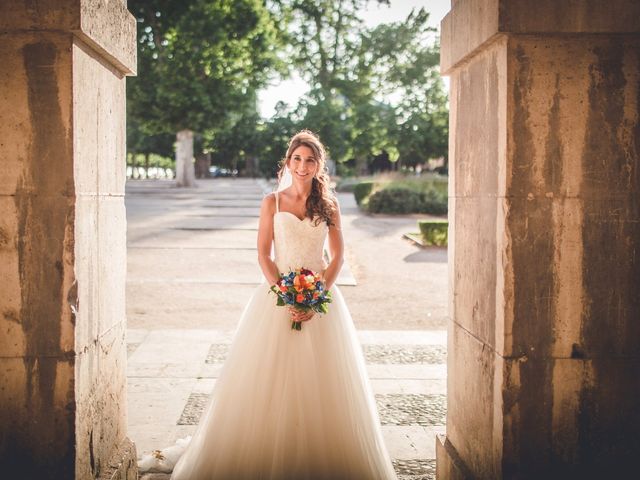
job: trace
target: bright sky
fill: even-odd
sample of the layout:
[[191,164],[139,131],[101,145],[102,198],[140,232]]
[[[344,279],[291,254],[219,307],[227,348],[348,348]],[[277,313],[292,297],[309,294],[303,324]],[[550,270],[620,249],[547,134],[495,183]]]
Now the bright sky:
[[[450,11],[451,0],[390,0],[390,6],[378,5],[375,0],[371,0],[368,8],[362,15],[367,26],[373,26],[383,23],[404,20],[413,8],[424,7],[430,13],[429,24],[439,29],[441,19]],[[308,90],[308,84],[294,74],[294,78],[283,81],[260,92],[258,97],[260,112],[263,117],[268,118],[275,114],[275,104],[281,100],[291,105],[295,105],[300,97]]]

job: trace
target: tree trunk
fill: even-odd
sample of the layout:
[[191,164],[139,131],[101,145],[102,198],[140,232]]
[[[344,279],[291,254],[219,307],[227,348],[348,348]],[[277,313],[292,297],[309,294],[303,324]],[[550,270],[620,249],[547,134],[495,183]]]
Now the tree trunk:
[[136,155],[134,152],[132,155],[131,167],[132,165],[132,179],[138,179],[139,177],[139,172],[137,172],[136,165]]
[[150,155],[151,154],[147,153],[145,155],[145,179],[148,179],[149,177],[150,159]]
[[194,156],[194,152],[193,131],[187,129],[177,132],[176,159],[176,183],[178,187],[195,187],[195,172],[193,160]]
[[356,171],[357,175],[366,175],[369,173],[367,163],[367,157],[363,155],[361,155],[356,157]]

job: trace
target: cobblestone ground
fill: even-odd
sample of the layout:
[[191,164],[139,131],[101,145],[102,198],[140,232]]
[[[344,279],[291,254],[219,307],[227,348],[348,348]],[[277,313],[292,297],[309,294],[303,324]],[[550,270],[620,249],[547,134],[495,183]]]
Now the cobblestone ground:
[[[251,180],[200,180],[196,189],[175,189],[171,182],[136,182],[127,184],[128,256],[127,304],[129,365],[128,370],[129,434],[141,454],[170,445],[193,431],[227,354],[233,330],[248,297],[261,279],[256,260],[255,242],[259,204],[268,185]],[[374,392],[386,443],[401,479],[435,478],[435,434],[444,432],[446,400],[446,250],[421,250],[403,239],[401,234],[415,230],[415,217],[371,217],[360,214],[351,195],[341,195],[347,261],[338,282],[354,318]],[[146,474],[143,479],[168,479],[165,474]]]

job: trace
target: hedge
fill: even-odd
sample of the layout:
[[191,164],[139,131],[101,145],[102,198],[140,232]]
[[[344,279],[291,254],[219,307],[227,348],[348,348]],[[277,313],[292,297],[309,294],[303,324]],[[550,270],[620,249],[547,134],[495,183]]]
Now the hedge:
[[418,225],[424,242],[429,245],[446,246],[448,239],[448,220],[419,220]]
[[374,186],[374,182],[368,181],[364,181],[366,182],[361,182],[355,185],[353,189],[355,199],[358,205],[361,205],[364,200],[370,195],[372,191]]
[[[442,215],[447,213],[447,204],[448,200],[446,194],[439,192],[433,188],[422,191],[418,191],[404,187],[398,187],[390,186],[376,191],[369,196],[368,203],[365,202],[367,211],[371,213],[410,214],[408,213],[424,213],[436,215]],[[361,199],[359,205],[362,205],[363,201]]]
[[391,187],[374,192],[369,198],[367,210],[372,213],[392,213],[399,214],[418,213],[422,206],[422,195],[418,192],[410,190],[405,188]]
[[436,215],[440,215],[447,214],[448,210],[448,197],[446,193],[439,191],[434,188],[426,190],[423,194],[422,209],[419,213],[428,213]]

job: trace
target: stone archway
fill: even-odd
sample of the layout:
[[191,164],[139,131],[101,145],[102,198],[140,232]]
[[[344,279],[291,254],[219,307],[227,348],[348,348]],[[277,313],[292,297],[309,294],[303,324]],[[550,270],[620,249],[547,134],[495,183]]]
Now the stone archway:
[[442,71],[451,76],[450,157],[451,186],[450,301],[447,434],[437,444],[437,478],[624,478],[640,452],[640,412],[637,407],[640,371],[640,259],[637,254],[640,242],[640,4],[629,0],[565,2],[456,0],[442,24]]
[[[439,478],[497,478],[624,473],[638,453],[638,357],[639,219],[638,110],[640,5],[630,0],[563,2],[457,0],[443,24],[443,71],[451,75],[452,249],[447,437],[437,442]],[[0,346],[0,449],[4,473],[18,471],[22,478],[135,478],[135,451],[125,432],[124,249],[124,171],[124,76],[135,72],[135,23],[122,1],[85,0],[31,4],[10,0],[2,3],[0,60],[1,98],[2,214],[0,221],[1,335]]]

